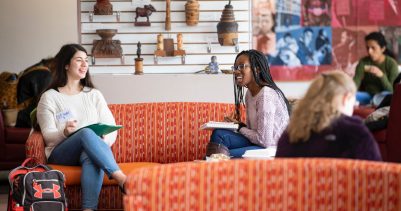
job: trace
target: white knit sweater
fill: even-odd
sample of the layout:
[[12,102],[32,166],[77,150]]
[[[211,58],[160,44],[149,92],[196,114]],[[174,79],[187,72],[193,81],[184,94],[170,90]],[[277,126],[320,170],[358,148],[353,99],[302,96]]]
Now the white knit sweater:
[[240,133],[249,139],[249,141],[253,143],[262,147],[277,146],[278,140],[283,132],[287,126],[289,121],[289,117],[286,105],[284,101],[274,89],[264,86],[259,92],[256,96],[252,96],[249,90],[247,92],[245,97],[247,117],[247,127],[240,128]]
[[[41,96],[37,109],[37,119],[44,137],[46,147],[45,150],[46,157],[48,158],[55,146],[56,146],[67,138],[63,133],[66,123],[66,119],[60,118],[60,114],[68,112],[70,115],[63,115],[70,120],[77,120],[77,129],[78,129],[91,124],[98,123],[110,124],[115,125],[115,120],[103,96],[99,90],[86,87],[81,92],[75,95],[67,95],[52,89],[47,91]],[[115,142],[117,135],[116,131],[105,136],[104,141],[110,146]]]

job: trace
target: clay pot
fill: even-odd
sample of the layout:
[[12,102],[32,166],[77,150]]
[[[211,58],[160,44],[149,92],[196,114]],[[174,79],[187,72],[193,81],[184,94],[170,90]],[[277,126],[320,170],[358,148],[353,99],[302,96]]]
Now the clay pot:
[[113,13],[113,7],[109,0],[98,0],[95,2],[97,2],[94,6],[94,14],[97,15],[112,15]]
[[100,40],[94,40],[94,42],[92,50],[92,54],[96,57],[103,58],[111,58],[120,57],[122,56],[122,52],[121,41],[119,40],[112,40],[112,37],[117,33],[117,29],[97,29],[96,32],[102,39]]
[[115,29],[97,29],[96,32],[102,39],[103,40],[111,40],[113,36],[117,33],[117,30]]
[[233,46],[237,44],[238,42],[238,24],[235,20],[233,9],[233,7],[231,4],[231,0],[228,5],[226,5],[222,13],[220,21],[217,25],[218,40],[221,46]]
[[186,24],[190,26],[194,26],[198,24],[199,20],[199,4],[197,0],[188,0],[186,4],[185,5],[186,23]]

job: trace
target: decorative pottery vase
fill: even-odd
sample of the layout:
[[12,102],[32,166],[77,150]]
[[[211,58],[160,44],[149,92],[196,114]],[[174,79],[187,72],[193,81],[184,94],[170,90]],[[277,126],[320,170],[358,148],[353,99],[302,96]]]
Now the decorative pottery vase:
[[199,4],[197,0],[188,0],[186,4],[185,5],[186,23],[186,24],[190,26],[194,26],[198,24],[199,20]]
[[97,15],[112,15],[113,13],[113,7],[109,0],[96,0],[96,4],[94,6],[94,14]]
[[233,9],[233,7],[231,4],[231,0],[230,0],[228,5],[225,5],[225,7],[222,13],[220,21],[217,25],[218,40],[221,46],[233,46],[237,44],[238,42],[238,24],[235,20]]
[[122,51],[121,44],[120,40],[112,40],[112,37],[117,33],[117,29],[99,29],[95,32],[103,39],[94,41],[94,45],[92,51],[95,57],[104,58],[122,57]]

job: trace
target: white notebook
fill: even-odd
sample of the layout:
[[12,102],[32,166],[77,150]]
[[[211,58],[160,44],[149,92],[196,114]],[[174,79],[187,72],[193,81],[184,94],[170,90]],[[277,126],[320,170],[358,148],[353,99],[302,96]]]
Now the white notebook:
[[243,158],[248,159],[274,159],[276,152],[277,148],[276,146],[273,146],[263,149],[249,150],[245,151],[245,152],[242,156]]
[[238,124],[231,122],[220,122],[210,121],[208,122],[203,124],[200,128],[201,130],[214,129],[222,129],[237,130],[238,128]]

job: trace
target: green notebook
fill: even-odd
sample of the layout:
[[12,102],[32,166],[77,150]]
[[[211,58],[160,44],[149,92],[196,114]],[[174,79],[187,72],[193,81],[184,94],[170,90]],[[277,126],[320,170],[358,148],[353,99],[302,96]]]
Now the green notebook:
[[95,123],[81,128],[73,133],[71,135],[84,128],[89,128],[93,130],[98,136],[101,136],[106,135],[123,127],[122,125],[111,125],[100,123]]

